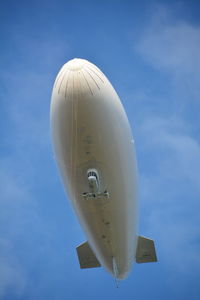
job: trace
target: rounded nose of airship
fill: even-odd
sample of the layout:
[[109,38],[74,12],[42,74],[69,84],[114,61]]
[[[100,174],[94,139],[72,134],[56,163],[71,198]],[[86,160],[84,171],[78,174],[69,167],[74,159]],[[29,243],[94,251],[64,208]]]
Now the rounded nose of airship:
[[64,96],[67,100],[75,97],[94,96],[98,91],[100,91],[106,81],[106,79],[104,75],[97,66],[84,59],[74,58],[63,65],[56,79],[54,87],[55,91],[59,94]]
[[75,58],[69,61],[65,64],[66,68],[71,71],[78,71],[82,69],[87,62],[86,60],[78,58]]

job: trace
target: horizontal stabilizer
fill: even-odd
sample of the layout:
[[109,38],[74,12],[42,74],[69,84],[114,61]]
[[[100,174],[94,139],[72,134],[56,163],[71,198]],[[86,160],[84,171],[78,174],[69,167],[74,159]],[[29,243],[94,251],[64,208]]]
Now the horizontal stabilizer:
[[92,268],[99,267],[101,266],[94,253],[88,243],[89,242],[85,242],[76,248],[79,260],[80,267],[81,269],[88,268]]
[[154,241],[150,239],[140,236],[138,236],[138,242],[136,254],[136,262],[139,263],[156,262],[157,260],[154,243]]

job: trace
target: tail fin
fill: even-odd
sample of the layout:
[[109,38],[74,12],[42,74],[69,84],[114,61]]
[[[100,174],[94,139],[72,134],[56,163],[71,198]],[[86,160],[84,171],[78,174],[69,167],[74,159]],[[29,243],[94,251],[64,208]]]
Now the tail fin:
[[79,261],[80,267],[81,269],[88,268],[92,268],[99,267],[101,266],[99,262],[91,248],[88,243],[89,242],[84,242],[76,248]]
[[157,260],[155,248],[154,243],[154,241],[150,239],[140,236],[138,236],[138,241],[136,253],[136,262],[139,263],[156,262]]

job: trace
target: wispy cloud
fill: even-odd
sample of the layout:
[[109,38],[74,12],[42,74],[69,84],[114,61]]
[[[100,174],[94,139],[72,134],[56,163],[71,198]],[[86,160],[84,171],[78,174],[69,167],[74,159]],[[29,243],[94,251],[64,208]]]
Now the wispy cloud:
[[170,9],[159,6],[159,9],[153,17],[151,22],[144,32],[142,32],[138,41],[134,49],[151,65],[162,72],[166,71],[176,83],[178,80],[179,87],[195,98],[199,99],[200,89],[200,27],[188,23],[181,20],[172,18]]
[[200,194],[200,181],[199,177],[200,159],[200,144],[187,133],[181,120],[180,122],[171,119],[165,120],[157,118],[153,118],[150,120],[146,120],[144,124],[140,126],[141,141],[151,163],[148,168],[143,167],[141,170],[141,187],[142,209],[144,216],[144,223],[145,230],[149,231],[153,230],[157,238],[158,248],[162,257],[162,261],[166,261],[168,267],[178,270],[187,270],[189,272],[200,266],[200,259],[198,258],[199,238],[199,224],[198,211],[199,205],[198,201]]
[[10,295],[15,295],[19,297],[20,297],[24,290],[24,288],[26,284],[26,275],[24,271],[14,255],[14,250],[12,249],[12,245],[10,241],[1,239],[0,242],[0,263],[1,267],[0,274],[0,296],[2,299],[7,295],[10,293]]
[[[157,239],[158,255],[160,251],[161,259],[170,270],[183,271],[186,276],[200,267],[200,261],[198,253],[200,236],[198,210],[199,212],[200,182],[199,172],[200,166],[200,143],[195,131],[200,122],[191,115],[190,106],[192,102],[196,102],[196,108],[200,108],[199,102],[200,88],[200,27],[173,18],[170,9],[159,6],[146,29],[140,33],[134,49],[147,64],[157,70],[157,76],[166,74],[162,83],[165,92],[164,83],[171,89],[170,95],[160,92],[158,97],[154,92],[148,93],[144,89],[141,93],[136,92],[142,100],[158,107],[143,114],[144,118],[138,119],[138,147],[140,152],[139,156],[141,161],[140,169],[142,208],[143,218],[142,226],[149,234],[152,228]],[[167,108],[175,101],[177,110]],[[184,107],[181,111],[178,107],[183,107],[184,102]]]
[[[39,260],[50,247],[49,246],[52,242],[52,234],[42,217],[39,207],[39,201],[42,197],[36,191],[41,188],[41,184],[52,182],[52,177],[46,176],[50,167],[47,163],[48,158],[52,157],[50,142],[49,121],[49,112],[51,89],[55,74],[54,75],[52,70],[55,58],[61,61],[67,47],[50,39],[44,39],[38,40],[18,34],[11,33],[10,40],[12,43],[12,51],[8,50],[4,55],[4,62],[0,71],[0,77],[3,88],[1,91],[3,95],[1,105],[6,107],[5,111],[7,115],[3,115],[1,119],[2,124],[1,128],[2,132],[3,140],[1,151],[0,190],[1,190],[0,205],[0,232],[1,236],[0,243],[0,298],[8,297],[19,298],[23,295],[32,278],[30,273],[35,265],[35,261]],[[5,121],[10,125],[6,128],[2,127]],[[41,168],[41,161],[44,168]],[[50,220],[48,220],[50,228]]]
[[16,166],[12,162],[5,160],[1,161],[0,184],[1,196],[0,201],[1,215],[0,222],[1,226],[0,233],[1,231],[0,248],[0,262],[1,266],[0,273],[0,296],[3,298],[10,291],[12,295],[16,295],[20,296],[23,292],[25,287],[27,278],[25,274],[26,273],[24,268],[20,262],[15,245],[16,240],[18,240],[20,236],[25,229],[29,221],[30,213],[28,207],[30,206],[31,198],[27,188],[23,183],[23,180],[17,170],[12,169]]

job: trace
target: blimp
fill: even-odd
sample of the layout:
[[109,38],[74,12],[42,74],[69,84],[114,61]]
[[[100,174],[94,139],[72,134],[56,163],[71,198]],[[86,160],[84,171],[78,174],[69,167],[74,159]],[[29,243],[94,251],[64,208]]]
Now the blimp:
[[137,166],[135,150],[135,143],[127,116],[118,95],[109,80],[97,66],[85,59],[75,58],[64,64],[56,77],[52,93],[50,115],[51,131],[54,155],[62,180],[65,190],[86,236],[86,241],[78,245],[76,249],[81,269],[103,267],[117,279],[122,279],[126,278],[131,269],[134,262],[141,263],[157,261],[154,240],[138,235],[138,185]]

